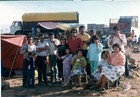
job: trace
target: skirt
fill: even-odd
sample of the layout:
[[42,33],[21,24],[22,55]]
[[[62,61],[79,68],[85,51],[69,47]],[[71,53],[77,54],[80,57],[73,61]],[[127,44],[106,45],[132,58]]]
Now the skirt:
[[78,65],[75,69],[71,70],[71,76],[80,75],[81,76],[85,74],[86,74],[86,70],[79,66]]
[[114,81],[118,79],[119,77],[123,75],[125,71],[125,67],[123,66],[119,66],[121,65],[116,66],[108,65],[110,66],[106,66],[102,67],[101,77],[103,75],[107,76],[105,77],[111,81]]

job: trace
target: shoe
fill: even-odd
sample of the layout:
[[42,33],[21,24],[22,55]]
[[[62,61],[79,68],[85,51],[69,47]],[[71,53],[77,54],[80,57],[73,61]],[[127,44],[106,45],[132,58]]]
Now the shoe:
[[105,91],[105,88],[101,88],[99,89],[95,90],[99,92]]
[[40,86],[43,86],[43,83],[41,82],[37,84]]

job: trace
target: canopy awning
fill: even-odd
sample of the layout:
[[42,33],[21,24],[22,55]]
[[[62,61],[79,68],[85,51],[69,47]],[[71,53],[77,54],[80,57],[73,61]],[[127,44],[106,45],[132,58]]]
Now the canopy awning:
[[79,21],[79,13],[77,12],[55,12],[53,13],[27,13],[23,14],[22,18],[23,22],[45,22],[43,21],[48,22],[62,22],[67,21],[69,23],[78,23]]
[[68,30],[70,29],[70,26],[66,24],[59,23],[49,22],[39,22],[37,25],[43,26],[42,27],[47,29],[50,30],[55,29]]

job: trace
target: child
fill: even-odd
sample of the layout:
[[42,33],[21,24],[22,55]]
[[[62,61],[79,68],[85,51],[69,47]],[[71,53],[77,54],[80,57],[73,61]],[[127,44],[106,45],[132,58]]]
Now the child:
[[[34,88],[34,82],[35,84],[34,76],[34,72],[35,66],[34,62],[33,53],[29,52],[28,55],[29,55],[27,59],[27,68],[28,66],[27,75],[27,87],[28,89],[31,85],[32,88]],[[31,82],[29,81],[32,80]]]
[[69,84],[69,79],[71,66],[70,64],[72,57],[71,51],[70,48],[66,48],[65,53],[66,51],[66,55],[62,56],[61,58],[63,61],[63,74],[64,82],[62,86],[63,87]]
[[88,88],[86,89],[90,88],[93,83],[100,79],[101,74],[102,70],[102,67],[105,66],[109,66],[108,63],[108,57],[109,51],[103,51],[101,55],[101,59],[102,58],[98,64],[98,67],[95,72],[91,74],[91,78],[85,88]]
[[103,51],[101,55],[101,59],[102,58],[98,64],[98,67],[96,71],[94,71],[96,72],[91,75],[97,79],[95,80],[99,80],[100,78],[101,73],[103,65],[104,66],[108,66],[108,62],[107,64],[108,59],[108,55],[109,51]]

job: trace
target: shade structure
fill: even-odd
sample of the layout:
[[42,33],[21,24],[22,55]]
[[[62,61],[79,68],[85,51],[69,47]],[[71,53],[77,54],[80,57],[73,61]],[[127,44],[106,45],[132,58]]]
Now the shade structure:
[[66,24],[61,23],[49,22],[39,22],[38,25],[39,25],[46,29],[51,30],[55,29],[68,30],[70,29],[70,26]]
[[26,37],[25,35],[1,35],[1,57],[3,65],[4,68],[9,69],[17,69],[22,68],[23,60],[23,55],[20,54],[20,49],[22,45],[23,44],[27,42]]

